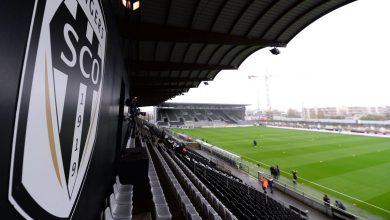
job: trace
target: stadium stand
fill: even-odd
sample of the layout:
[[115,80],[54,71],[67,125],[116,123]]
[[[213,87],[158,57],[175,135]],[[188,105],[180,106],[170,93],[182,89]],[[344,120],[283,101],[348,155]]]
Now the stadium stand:
[[166,102],[159,105],[155,108],[155,112],[156,124],[161,127],[221,127],[229,125],[245,125],[249,123],[245,121],[245,105],[224,104],[186,103],[168,103]]
[[[194,151],[185,147],[186,146],[153,125],[143,121],[138,120],[136,128],[143,130],[146,124],[148,132],[138,132],[145,141],[153,163],[163,168],[162,173],[166,178],[169,184],[171,190],[175,196],[183,216],[187,219],[291,219],[303,219],[288,208],[252,187],[243,183],[242,180],[235,176],[219,169],[210,161]],[[162,135],[166,137],[161,139]],[[150,135],[146,135],[150,131]]]

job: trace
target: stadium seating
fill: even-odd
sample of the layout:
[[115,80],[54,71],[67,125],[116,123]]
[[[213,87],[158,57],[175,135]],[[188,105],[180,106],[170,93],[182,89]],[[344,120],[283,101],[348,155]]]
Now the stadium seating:
[[[299,215],[256,189],[244,184],[241,179],[225,171],[219,169],[209,160],[191,149],[181,152],[183,145],[168,134],[168,138],[161,139],[162,131],[151,124],[137,119],[136,123],[129,130],[133,135],[128,135],[129,139],[134,139],[135,150],[141,148],[146,149],[148,160],[148,184],[151,197],[147,196],[143,199],[150,199],[151,206],[150,211],[153,219],[209,219],[213,220],[226,219],[232,220],[239,219],[302,219]],[[130,185],[122,184],[117,176],[115,183],[112,188],[112,192],[108,198],[108,205],[104,211],[105,219],[131,219],[134,215],[134,196],[137,192],[137,188]]]
[[113,185],[113,193],[110,194],[108,201],[109,204],[104,211],[104,219],[109,220],[114,219],[112,220],[123,219],[132,219],[132,215],[133,203],[132,199],[133,197],[133,186],[131,185],[124,185],[120,183],[119,178],[120,177],[116,177],[116,181]]
[[[252,124],[246,121],[245,120],[245,106],[235,106],[219,104],[178,104],[170,103],[168,104],[162,104],[162,106],[158,107],[156,113],[156,124],[161,127],[224,127],[230,124],[248,125]],[[163,107],[167,105],[170,107]]]

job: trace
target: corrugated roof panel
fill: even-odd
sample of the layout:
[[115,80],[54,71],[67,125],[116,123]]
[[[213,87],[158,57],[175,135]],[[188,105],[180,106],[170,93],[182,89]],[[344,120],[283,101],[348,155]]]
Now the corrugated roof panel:
[[234,58],[230,65],[239,66],[240,66],[243,61],[250,55],[256,51],[262,48],[262,47],[257,46],[253,46],[243,51],[238,55]]
[[178,77],[180,75],[180,71],[171,71],[170,77]]
[[186,84],[187,87],[195,86],[199,85],[200,82],[198,81],[192,81],[194,82],[188,81]]
[[240,45],[242,46],[236,46],[229,51],[223,58],[220,62],[219,64],[222,65],[229,65],[232,60],[237,56],[237,54],[245,48],[248,46],[244,46]]
[[249,29],[255,21],[259,16],[260,15],[264,13],[268,6],[274,2],[274,0],[264,0],[262,1],[254,1],[248,8],[237,22],[235,26],[232,30],[231,34],[236,35],[242,36],[246,34],[249,30]]
[[166,20],[167,16],[168,6],[169,8],[169,1],[171,0],[144,0],[140,3],[142,4],[141,17],[141,22],[144,23],[164,24]]
[[186,63],[194,63],[200,51],[203,47],[203,44],[191,44],[191,45],[188,49],[185,55],[183,62]]
[[204,70],[200,72],[199,77],[201,77],[202,78],[207,76],[209,72],[208,70]]
[[263,38],[266,39],[273,39],[277,37],[290,23],[306,12],[314,7],[319,5],[324,0],[313,0],[309,1],[304,1],[300,2],[300,4],[295,7],[282,17],[274,24],[272,26],[265,34]]
[[173,62],[182,62],[182,60],[185,54],[186,48],[187,50],[188,43],[175,43],[173,50],[171,54],[170,61]]
[[203,64],[207,64],[209,59],[213,52],[218,46],[217,44],[209,44],[205,47],[204,47],[199,56],[197,61],[195,62],[198,63]]
[[195,71],[191,71],[189,77],[190,78],[196,78],[200,72],[199,70],[193,70]]
[[314,21],[320,17],[342,6],[351,2],[351,0],[340,0],[336,1],[327,1],[322,5],[312,10],[298,20],[284,31],[276,40],[286,42],[288,42],[301,31],[309,25]]
[[282,0],[275,4],[262,18],[253,28],[248,34],[249,37],[257,37],[261,36],[266,29],[274,22],[287,10],[292,6],[298,2],[303,1],[301,0]]
[[197,1],[191,0],[184,1],[180,0],[172,0],[171,2],[171,6],[169,12],[168,21],[168,25],[172,26],[181,27],[189,27],[191,24],[193,12],[195,9]]
[[218,14],[225,0],[212,0],[214,1],[206,0],[200,0],[197,10],[194,15],[192,26],[192,28],[199,30],[210,30],[214,21],[214,19]]
[[214,25],[213,24],[212,32],[223,33],[228,33],[231,28],[231,27],[237,19],[237,18],[241,13],[244,9],[247,4],[248,4],[249,0],[231,0],[229,1],[228,1],[218,17]]
[[177,83],[178,86],[185,86],[186,82],[184,81]]
[[186,71],[188,70],[184,71],[181,71],[181,73],[179,77],[181,78],[185,78],[189,77],[190,73],[190,71]]
[[214,79],[219,72],[219,70],[212,70],[214,71],[210,71],[207,77],[207,78],[212,79]]
[[220,47],[214,52],[215,53],[211,56],[213,57],[210,57],[209,64],[218,64],[218,63],[222,58],[228,50],[229,50],[233,47],[235,46],[233,45],[224,45]]
[[172,46],[172,43],[170,42],[159,42],[157,45],[155,54],[156,60],[157,61],[161,62],[165,62],[169,60],[170,51]]
[[139,50],[139,59],[142,61],[154,60],[154,56],[155,42],[147,41],[142,41],[140,42],[139,43],[139,47],[143,49]]
[[164,77],[167,78],[169,76],[170,72],[168,71],[161,71],[160,73],[160,77]]

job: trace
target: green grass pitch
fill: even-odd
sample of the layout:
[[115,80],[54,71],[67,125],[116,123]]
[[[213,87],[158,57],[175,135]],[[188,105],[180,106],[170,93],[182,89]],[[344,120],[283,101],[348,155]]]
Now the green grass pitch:
[[[363,136],[342,134],[274,128],[258,127],[240,127],[236,128],[213,128],[191,129],[174,129],[175,131],[187,134],[193,137],[206,139],[209,143],[240,155],[244,159],[255,163],[259,161],[266,164],[278,164],[282,171],[289,173],[294,169],[298,170],[299,177],[308,180],[307,184],[322,191],[376,214],[390,219],[390,212],[385,210],[390,210],[390,138],[384,138]],[[253,140],[257,140],[257,148],[253,147]],[[344,196],[334,191],[348,195]],[[324,186],[332,190],[321,187]]]

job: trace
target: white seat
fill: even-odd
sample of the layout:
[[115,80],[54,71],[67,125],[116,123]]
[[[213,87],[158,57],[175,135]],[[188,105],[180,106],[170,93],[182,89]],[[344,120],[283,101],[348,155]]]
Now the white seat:
[[127,192],[125,191],[129,192],[133,190],[133,185],[129,184],[122,184],[120,181],[119,176],[116,176],[116,181],[117,187],[119,192]]
[[114,194],[111,194],[110,197],[110,204],[111,214],[114,220],[115,219],[123,219],[130,220],[132,217],[132,205],[118,204],[115,198],[114,199]]
[[118,189],[117,184],[113,184],[113,191],[114,197],[116,201],[118,204],[131,205],[132,203],[132,191],[128,192],[119,192]]
[[104,215],[104,219],[107,220],[114,220],[111,214],[110,206],[109,208],[108,206],[105,210]]

